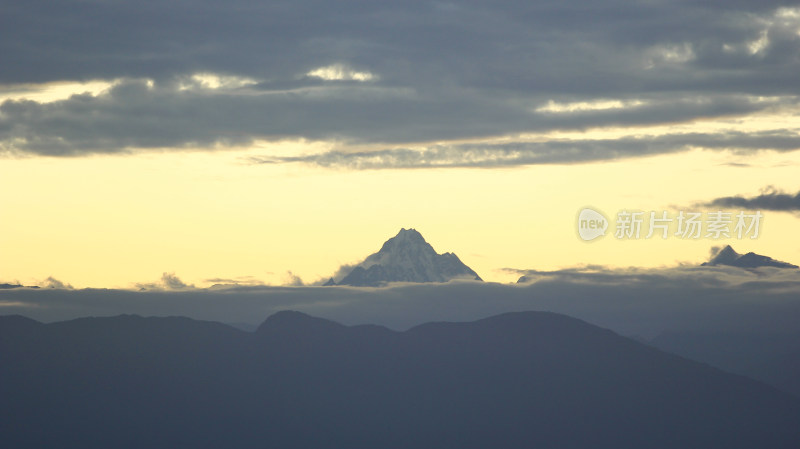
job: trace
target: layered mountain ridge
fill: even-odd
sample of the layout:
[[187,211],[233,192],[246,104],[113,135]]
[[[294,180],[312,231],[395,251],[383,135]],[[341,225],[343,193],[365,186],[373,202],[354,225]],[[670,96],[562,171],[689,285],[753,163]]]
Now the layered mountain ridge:
[[19,317],[0,317],[0,422],[2,447],[160,448],[181,447],[229,447],[242,448],[405,447],[516,448],[521,447],[598,448],[641,447],[656,448],[796,448],[800,443],[800,400],[759,383],[668,354],[577,319],[548,312],[511,312],[472,322],[424,324],[402,332],[371,325],[348,326],[296,312],[280,312],[267,319],[256,332],[245,332],[217,323],[178,318],[109,317],[44,324]]

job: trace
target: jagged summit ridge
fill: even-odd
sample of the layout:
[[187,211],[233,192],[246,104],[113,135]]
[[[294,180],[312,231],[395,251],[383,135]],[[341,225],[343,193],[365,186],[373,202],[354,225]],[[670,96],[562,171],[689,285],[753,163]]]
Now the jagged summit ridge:
[[735,251],[730,245],[727,245],[717,253],[707,262],[702,263],[701,266],[712,266],[725,265],[743,268],[773,267],[784,268],[798,268],[798,266],[790,263],[779,261],[767,256],[757,254],[753,252],[749,252],[745,254],[741,254]]
[[356,266],[336,284],[342,285],[363,286],[377,286],[392,282],[445,282],[455,279],[462,279],[481,280],[477,273],[467,266],[453,253],[438,254],[417,230],[412,228],[408,229],[402,228],[398,234],[385,242],[378,252],[372,254]]

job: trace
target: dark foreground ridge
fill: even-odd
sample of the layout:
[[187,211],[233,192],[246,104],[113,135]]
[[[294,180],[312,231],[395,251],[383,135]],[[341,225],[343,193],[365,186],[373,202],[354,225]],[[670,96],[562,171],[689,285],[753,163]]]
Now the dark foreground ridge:
[[144,318],[136,316],[89,318],[46,325],[20,316],[0,317],[0,443],[1,447],[162,448],[189,447],[267,448],[371,447],[376,448],[515,448],[524,447],[595,448],[645,447],[650,448],[800,448],[800,401],[762,384],[668,354],[567,316],[541,312],[509,313],[469,323],[429,323],[400,333],[378,326],[346,326],[293,311],[272,315],[253,334],[216,323],[179,318]]

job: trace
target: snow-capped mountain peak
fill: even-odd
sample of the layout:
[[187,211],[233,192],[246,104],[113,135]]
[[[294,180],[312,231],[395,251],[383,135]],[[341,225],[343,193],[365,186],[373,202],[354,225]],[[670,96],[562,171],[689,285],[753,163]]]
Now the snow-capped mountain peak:
[[381,285],[391,282],[446,282],[453,279],[468,279],[481,280],[477,274],[467,266],[453,253],[438,254],[417,230],[411,229],[401,229],[399,233],[385,242],[379,251],[369,256],[355,267],[343,278],[337,283],[342,285],[371,286]]
[[798,268],[798,266],[790,263],[779,261],[767,256],[761,255],[751,252],[744,254],[737,253],[729,244],[713,256],[708,262],[701,264],[701,266],[712,266],[725,265],[743,268],[773,267],[784,268]]

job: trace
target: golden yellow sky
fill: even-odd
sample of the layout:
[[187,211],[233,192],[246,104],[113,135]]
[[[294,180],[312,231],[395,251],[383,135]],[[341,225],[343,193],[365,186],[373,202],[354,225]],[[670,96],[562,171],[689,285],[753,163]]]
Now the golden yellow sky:
[[[134,155],[4,159],[0,165],[1,219],[0,240],[0,281],[17,281],[30,286],[50,276],[77,287],[133,287],[135,283],[156,281],[163,272],[173,272],[185,282],[202,288],[211,284],[207,279],[248,277],[274,285],[288,282],[288,270],[309,283],[333,274],[340,264],[360,261],[403,227],[416,227],[438,252],[453,251],[487,281],[511,282],[519,275],[500,271],[503,267],[544,270],[586,264],[618,266],[658,266],[705,261],[711,246],[731,243],[739,252],[754,251],[782,260],[800,263],[800,239],[796,236],[797,218],[791,214],[766,211],[758,240],[661,239],[621,241],[609,236],[587,244],[576,236],[576,213],[587,205],[598,209],[612,218],[621,209],[680,211],[696,203],[735,193],[754,195],[766,185],[789,186],[795,183],[800,153],[768,153],[744,157],[721,152],[696,151],[612,162],[571,165],[547,165],[494,169],[336,170],[299,165],[251,165],[247,159],[254,151],[149,152]],[[731,166],[730,162],[749,163],[750,167]],[[270,151],[269,145],[255,151]]]
[[[342,265],[361,261],[402,228],[417,228],[438,252],[454,252],[487,281],[514,282],[525,269],[548,270],[590,264],[649,267],[702,263],[712,247],[731,243],[738,252],[752,251],[800,265],[797,213],[764,211],[758,240],[615,239],[613,233],[587,244],[577,236],[577,213],[586,206],[602,211],[613,222],[620,210],[713,212],[697,205],[736,194],[752,198],[770,188],[793,195],[800,190],[800,97],[797,93],[800,8],[750,2],[681,4],[668,8],[648,2],[632,5],[621,16],[616,5],[503,5],[374,5],[367,15],[361,6],[338,5],[336,14],[306,14],[304,8],[274,8],[260,4],[243,10],[212,4],[207,7],[138,6],[112,3],[93,9],[93,26],[86,27],[86,14],[63,15],[60,8],[40,8],[23,3],[8,11],[9,40],[3,42],[4,70],[0,70],[0,281],[42,286],[51,277],[76,287],[136,288],[170,274],[201,288],[225,280],[273,285],[324,280]],[[214,23],[219,27],[196,27],[206,18]]]

